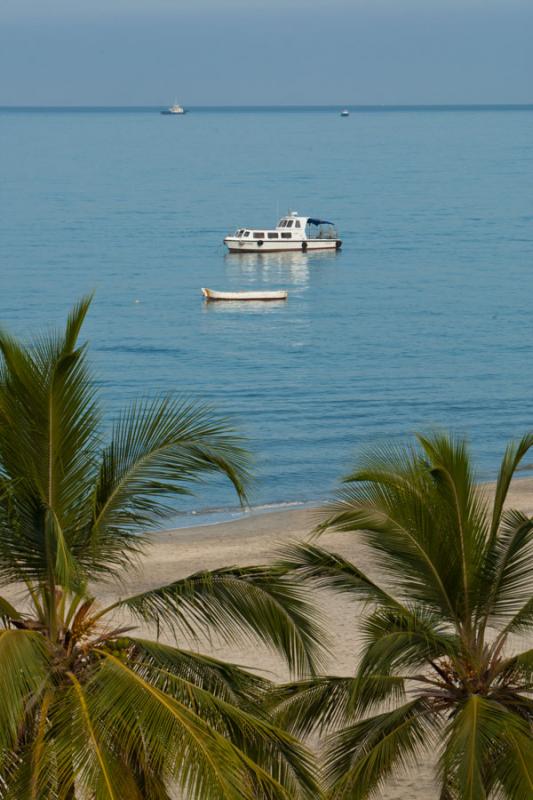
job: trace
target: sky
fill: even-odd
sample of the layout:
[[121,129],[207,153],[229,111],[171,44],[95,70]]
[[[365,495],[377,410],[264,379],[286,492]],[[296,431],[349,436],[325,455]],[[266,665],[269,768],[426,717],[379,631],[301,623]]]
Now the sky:
[[63,0],[0,0],[0,105],[166,105],[176,100],[185,105],[412,104],[533,103],[533,0],[259,0]]

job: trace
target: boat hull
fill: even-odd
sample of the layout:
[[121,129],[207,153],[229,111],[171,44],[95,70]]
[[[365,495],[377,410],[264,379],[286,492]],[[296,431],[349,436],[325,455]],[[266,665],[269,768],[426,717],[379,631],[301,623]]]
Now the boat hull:
[[205,288],[201,289],[204,298],[208,301],[275,301],[286,300],[288,296],[288,291],[260,291],[238,292],[219,292]]
[[233,237],[225,237],[224,242],[231,253],[249,253],[295,251],[336,250],[340,249],[342,245],[341,239],[322,240],[318,239],[296,240],[286,242],[263,240],[244,240]]

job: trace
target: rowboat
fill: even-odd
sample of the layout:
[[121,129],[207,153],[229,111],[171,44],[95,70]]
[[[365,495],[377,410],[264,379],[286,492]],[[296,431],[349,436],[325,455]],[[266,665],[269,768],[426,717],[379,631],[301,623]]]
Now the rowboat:
[[207,301],[275,301],[286,300],[288,296],[288,291],[258,291],[236,292],[220,292],[211,290],[207,288],[202,288],[201,290],[204,297]]

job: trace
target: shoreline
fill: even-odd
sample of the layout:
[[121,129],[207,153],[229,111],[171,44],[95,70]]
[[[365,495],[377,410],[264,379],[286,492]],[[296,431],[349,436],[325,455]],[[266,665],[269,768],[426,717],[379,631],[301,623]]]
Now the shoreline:
[[[308,539],[319,519],[320,507],[315,506],[247,515],[229,521],[151,532],[147,545],[136,566],[121,576],[120,580],[100,585],[98,589],[99,601],[105,602],[167,584],[200,571],[225,567],[267,564],[274,560],[280,548],[290,541]],[[338,674],[351,674],[361,641],[356,626],[361,605],[346,597],[323,593],[316,599],[332,636],[333,644],[328,668]],[[268,673],[281,681],[287,678],[286,670],[275,655],[261,647],[250,648],[241,644],[231,647],[216,641],[216,637],[197,645],[218,657],[233,660]],[[366,548],[360,537],[349,532],[326,532],[321,538],[322,545],[338,552],[355,563],[373,579],[378,581],[383,579],[372,555]],[[514,507],[533,517],[533,477],[514,479],[508,494],[507,507]],[[495,482],[480,484],[480,488],[490,496],[494,492]]]
[[[167,584],[200,571],[225,567],[267,564],[273,560],[281,547],[291,540],[305,540],[310,536],[319,519],[320,507],[310,506],[257,513],[243,514],[239,519],[154,531],[147,535],[146,549],[139,558],[136,566],[121,575],[119,579],[98,586],[98,595],[101,602],[111,602],[118,597],[145,591],[150,588]],[[347,631],[344,625],[342,631],[337,627],[346,611],[346,598],[323,596],[320,602],[329,617],[333,609],[332,629],[336,643],[335,669],[350,670],[355,652],[356,636],[351,635],[344,641]],[[322,535],[322,544],[352,560],[373,578],[379,580],[381,576],[372,556],[365,548],[361,538],[351,533],[327,532]],[[533,477],[515,479],[509,491],[507,506],[519,509],[533,517]],[[238,648],[223,648],[225,658],[234,659]],[[495,483],[480,484],[481,490],[493,494]],[[355,603],[348,601],[349,617],[353,611]],[[259,660],[257,666],[262,669],[266,662]],[[343,654],[341,658],[336,646],[341,648]]]
[[193,510],[181,513],[172,519],[175,524],[168,528],[160,529],[164,532],[172,530],[177,531],[235,522],[244,519],[254,519],[259,516],[293,510],[304,510],[318,507],[325,501],[315,500],[311,501],[284,501],[261,504],[242,509],[234,507]]
[[[235,524],[245,521],[253,521],[260,517],[264,517],[316,510],[323,507],[328,500],[316,500],[310,501],[300,501],[296,500],[267,503],[243,509],[234,507],[188,511],[176,517],[176,520],[185,522],[155,532],[156,536],[167,533],[183,533],[200,528],[205,528]],[[520,504],[520,509],[533,516],[533,477],[522,477],[513,479],[509,493],[508,505]],[[494,491],[496,481],[489,481],[479,483],[480,488],[484,488],[490,493]]]

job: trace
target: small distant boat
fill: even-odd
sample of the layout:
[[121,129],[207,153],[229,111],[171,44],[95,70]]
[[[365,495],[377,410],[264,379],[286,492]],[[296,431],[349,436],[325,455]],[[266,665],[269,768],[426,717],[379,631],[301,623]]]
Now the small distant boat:
[[288,291],[258,291],[236,292],[220,292],[211,290],[207,288],[202,288],[201,290],[204,297],[207,301],[275,301],[286,300],[288,296]]
[[176,103],[166,109],[161,111],[161,114],[166,115],[182,115],[188,112],[179,104]]
[[347,117],[351,114],[350,113],[348,109],[344,109],[340,112],[340,116],[343,117]]

